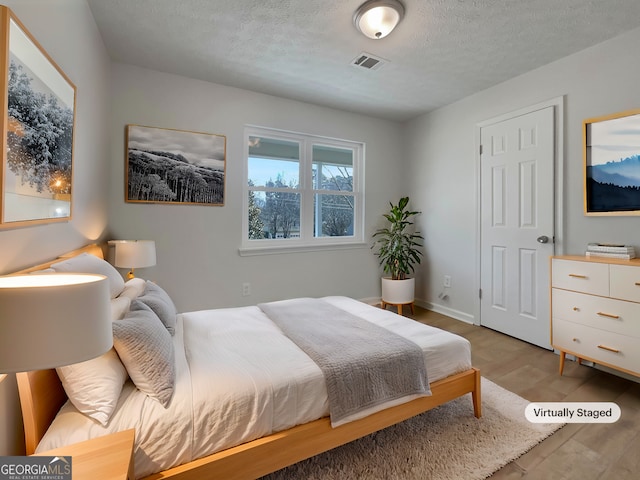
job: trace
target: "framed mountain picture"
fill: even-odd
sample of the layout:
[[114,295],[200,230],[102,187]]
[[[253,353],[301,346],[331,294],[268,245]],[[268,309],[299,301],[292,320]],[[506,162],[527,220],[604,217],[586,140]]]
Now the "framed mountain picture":
[[160,203],[220,206],[224,205],[226,150],[226,137],[221,135],[127,124],[126,135],[125,201],[137,203]]
[[640,215],[640,110],[633,110],[585,120],[583,124],[584,144],[584,206],[586,215]]

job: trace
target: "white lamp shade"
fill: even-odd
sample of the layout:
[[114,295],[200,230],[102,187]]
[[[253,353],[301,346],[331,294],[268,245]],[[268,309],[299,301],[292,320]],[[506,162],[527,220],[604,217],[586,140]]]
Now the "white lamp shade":
[[110,292],[107,278],[101,275],[73,274],[32,274],[0,277],[0,373],[4,373],[45,369],[81,362],[98,356],[108,351],[113,346],[113,338],[110,309]]
[[366,36],[373,39],[380,39],[386,37],[398,24],[404,16],[404,7],[398,0],[370,0],[362,5],[356,12],[354,18],[354,25]]
[[142,268],[156,265],[156,256],[155,241],[147,240],[117,240],[108,242],[115,246],[114,266],[124,268]]

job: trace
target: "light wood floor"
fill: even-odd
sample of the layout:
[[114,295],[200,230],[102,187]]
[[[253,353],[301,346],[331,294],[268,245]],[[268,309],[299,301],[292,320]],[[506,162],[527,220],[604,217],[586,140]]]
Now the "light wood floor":
[[532,479],[549,480],[640,479],[640,384],[572,361],[567,361],[563,377],[558,374],[558,356],[552,352],[486,328],[467,324],[433,312],[417,308],[414,315],[407,315],[421,322],[459,334],[471,341],[473,365],[481,370],[482,375],[499,385],[531,401],[604,401],[617,403],[622,411],[621,419],[613,424],[568,424],[520,458],[495,473],[490,479]]

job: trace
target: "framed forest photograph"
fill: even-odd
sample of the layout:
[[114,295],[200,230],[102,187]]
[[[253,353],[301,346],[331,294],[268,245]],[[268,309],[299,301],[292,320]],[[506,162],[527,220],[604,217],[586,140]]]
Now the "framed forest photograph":
[[640,109],[585,120],[583,125],[585,177],[584,197],[585,215],[640,215]]
[[127,124],[126,135],[125,202],[150,203],[188,204],[218,206],[224,206],[226,154],[226,137],[221,135]]
[[60,221],[67,221],[71,218],[73,165],[73,144],[75,120],[75,86],[53,60],[7,7],[0,6],[0,22],[3,32],[0,59],[0,82],[4,94],[0,103],[2,110],[1,122],[3,131],[0,208],[0,227],[14,227]]

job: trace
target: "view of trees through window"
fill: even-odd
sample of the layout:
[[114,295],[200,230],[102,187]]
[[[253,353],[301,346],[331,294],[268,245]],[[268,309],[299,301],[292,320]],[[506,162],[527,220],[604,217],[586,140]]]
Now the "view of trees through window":
[[248,210],[247,215],[249,240],[294,239],[304,237],[352,237],[354,233],[356,195],[354,188],[354,149],[324,144],[318,144],[260,137],[250,137],[248,161]]

